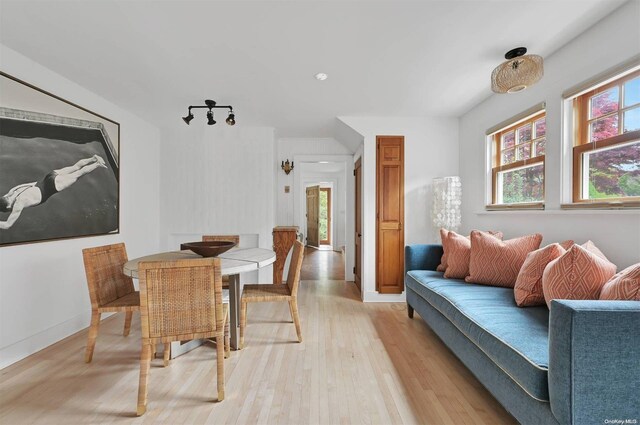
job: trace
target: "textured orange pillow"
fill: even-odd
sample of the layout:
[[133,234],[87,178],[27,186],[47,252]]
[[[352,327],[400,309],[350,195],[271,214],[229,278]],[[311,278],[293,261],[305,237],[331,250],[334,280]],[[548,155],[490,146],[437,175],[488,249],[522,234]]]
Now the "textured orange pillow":
[[559,243],[564,250],[567,250],[571,248],[575,243],[573,240],[566,240],[564,241]]
[[538,249],[542,240],[542,234],[534,234],[503,241],[482,232],[471,231],[471,246],[469,270],[469,276],[465,277],[466,282],[513,288],[519,272],[528,254]]
[[548,307],[552,299],[598,300],[603,285],[616,273],[616,267],[613,263],[609,262],[601,251],[597,249],[593,243],[589,242],[583,245],[573,245],[565,254],[549,263],[545,269],[542,281],[545,301]]
[[604,285],[600,294],[600,300],[625,300],[640,301],[640,263],[631,266],[618,273]]
[[443,250],[443,254],[441,258],[441,263],[437,266],[436,271],[444,272],[446,269],[448,265],[447,242],[447,237],[449,232],[447,229],[441,228],[440,231],[440,235],[442,243]]
[[566,251],[561,244],[555,243],[529,253],[526,258],[517,277],[514,288],[514,295],[516,303],[520,307],[532,306],[539,305],[544,305],[545,301],[542,286],[542,278],[545,268],[549,262],[563,255]]
[[[448,230],[441,227],[440,232],[443,250],[443,254],[441,258],[441,263],[437,266],[436,270],[442,272],[446,271],[448,264],[448,252],[452,249],[449,245],[448,240],[448,235],[453,232]],[[503,233],[499,231],[488,231],[488,233],[500,239],[504,238],[503,237]],[[469,240],[469,235],[465,237]]]

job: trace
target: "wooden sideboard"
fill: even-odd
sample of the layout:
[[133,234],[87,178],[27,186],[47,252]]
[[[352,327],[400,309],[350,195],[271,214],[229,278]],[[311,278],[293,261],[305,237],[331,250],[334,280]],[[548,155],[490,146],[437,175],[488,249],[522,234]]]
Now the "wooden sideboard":
[[283,283],[283,271],[288,253],[296,240],[298,239],[299,230],[298,226],[277,226],[273,228],[272,236],[273,234],[273,249],[276,254],[276,260],[273,266],[273,283]]

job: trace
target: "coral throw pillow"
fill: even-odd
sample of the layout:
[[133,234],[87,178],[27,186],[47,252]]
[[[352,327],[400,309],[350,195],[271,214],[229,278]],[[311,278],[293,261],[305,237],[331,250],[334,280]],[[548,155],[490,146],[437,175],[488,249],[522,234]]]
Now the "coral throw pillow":
[[549,307],[552,299],[590,300],[598,300],[603,285],[616,273],[616,266],[607,260],[603,253],[590,241],[582,245],[573,245],[565,254],[549,263],[545,269],[542,280],[545,302]]
[[[441,263],[437,266],[436,270],[441,272],[445,272],[448,266],[448,252],[454,249],[449,245],[448,236],[451,232],[452,233],[457,235],[457,233],[441,228],[440,233],[443,249],[443,254],[441,258]],[[488,233],[500,239],[504,238],[503,237],[503,233],[499,231],[488,231]],[[469,240],[469,236],[465,237]]]
[[534,234],[508,240],[502,241],[486,233],[476,231],[472,231],[470,236],[471,240],[471,248],[469,270],[469,275],[464,280],[468,282],[513,288],[519,272],[528,254],[533,251],[539,249],[542,239],[542,234]]
[[600,300],[623,300],[640,301],[640,262],[627,268],[617,274],[603,286],[600,296]]
[[559,243],[563,249],[564,248],[566,250],[570,249],[575,243],[573,240],[566,240],[564,241]]
[[519,307],[533,306],[546,304],[545,302],[542,285],[542,277],[546,266],[550,262],[563,255],[566,251],[562,244],[554,243],[529,253],[526,258],[517,277],[514,288],[514,295],[516,303]]
[[449,232],[449,231],[443,228],[440,229],[440,233],[442,244],[443,250],[443,254],[441,258],[441,263],[437,266],[436,270],[441,272],[445,271],[448,265],[447,243],[447,239]]

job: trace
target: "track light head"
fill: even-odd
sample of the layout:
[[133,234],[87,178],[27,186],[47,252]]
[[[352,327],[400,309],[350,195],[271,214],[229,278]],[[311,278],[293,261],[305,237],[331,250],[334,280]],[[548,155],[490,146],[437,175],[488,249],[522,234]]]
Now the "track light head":
[[186,116],[182,118],[184,122],[188,125],[190,124],[190,122],[194,117],[194,116],[190,111],[189,114]]
[[226,123],[231,126],[236,125],[235,116],[233,112],[234,111],[230,111],[230,112],[227,119],[226,118]]
[[210,109],[208,113],[207,112],[207,117],[208,121],[207,124],[210,125],[215,125],[216,123],[215,119],[214,121],[213,113]]

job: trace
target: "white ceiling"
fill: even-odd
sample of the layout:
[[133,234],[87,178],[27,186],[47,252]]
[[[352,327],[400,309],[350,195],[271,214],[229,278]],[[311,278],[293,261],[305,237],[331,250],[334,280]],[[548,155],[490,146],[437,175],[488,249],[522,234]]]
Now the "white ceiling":
[[[200,104],[206,97],[235,107],[238,123],[275,127],[279,137],[332,136],[335,116],[457,116],[490,95],[489,78],[491,70],[503,60],[504,51],[524,44],[530,52],[547,56],[621,4],[619,0],[495,1],[305,1],[62,1],[0,0],[0,42],[159,126],[179,123],[189,104]],[[329,73],[329,79],[321,83],[312,77],[319,72]],[[196,117],[204,125],[204,112]]]

